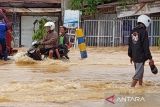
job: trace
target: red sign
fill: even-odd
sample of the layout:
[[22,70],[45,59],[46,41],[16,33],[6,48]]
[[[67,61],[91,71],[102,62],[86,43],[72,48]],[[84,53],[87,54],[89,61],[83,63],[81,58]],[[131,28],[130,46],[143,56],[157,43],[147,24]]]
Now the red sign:
[[115,104],[115,95],[114,95],[112,96],[111,96],[105,99],[107,101],[113,104]]

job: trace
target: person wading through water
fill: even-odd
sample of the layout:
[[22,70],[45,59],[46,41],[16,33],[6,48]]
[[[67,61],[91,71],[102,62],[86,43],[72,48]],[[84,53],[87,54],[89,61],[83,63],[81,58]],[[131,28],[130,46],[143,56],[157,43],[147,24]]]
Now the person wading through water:
[[148,59],[150,64],[154,64],[154,60],[153,62],[152,57],[149,47],[149,44],[148,33],[146,29],[148,26],[149,28],[150,22],[151,24],[151,19],[146,15],[140,15],[137,20],[137,26],[132,30],[129,38],[129,42],[128,55],[130,58],[130,62],[132,63],[133,61],[135,68],[135,75],[133,76],[133,80],[131,86],[131,87],[135,87],[137,82],[139,82],[139,85],[142,86],[143,80],[144,68],[144,64]]

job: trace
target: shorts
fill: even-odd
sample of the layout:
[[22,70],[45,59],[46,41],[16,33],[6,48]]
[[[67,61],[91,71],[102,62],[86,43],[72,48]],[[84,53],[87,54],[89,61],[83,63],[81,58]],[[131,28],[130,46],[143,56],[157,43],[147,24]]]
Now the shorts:
[[133,77],[134,80],[142,80],[143,79],[144,69],[144,63],[143,62],[141,63],[134,63],[135,69],[135,75]]

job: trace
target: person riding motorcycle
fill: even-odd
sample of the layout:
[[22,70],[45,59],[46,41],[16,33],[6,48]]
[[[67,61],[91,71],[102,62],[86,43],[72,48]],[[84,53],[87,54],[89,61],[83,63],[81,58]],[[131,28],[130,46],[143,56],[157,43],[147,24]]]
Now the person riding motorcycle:
[[60,26],[59,31],[60,31],[58,39],[58,45],[59,53],[64,56],[68,59],[69,59],[68,55],[66,54],[70,51],[68,50],[71,46],[70,47],[69,37],[67,33],[67,28],[63,26]]
[[54,22],[50,22],[50,21],[46,23],[45,24],[44,26],[46,27],[47,35],[45,35],[43,39],[39,42],[39,45],[43,45],[45,47],[41,48],[40,49],[40,53],[42,54],[46,54],[47,53],[49,57],[49,58],[53,58],[53,54],[55,51],[57,55],[58,51],[58,48],[57,50],[58,42],[58,35],[56,31],[55,30],[55,26]]

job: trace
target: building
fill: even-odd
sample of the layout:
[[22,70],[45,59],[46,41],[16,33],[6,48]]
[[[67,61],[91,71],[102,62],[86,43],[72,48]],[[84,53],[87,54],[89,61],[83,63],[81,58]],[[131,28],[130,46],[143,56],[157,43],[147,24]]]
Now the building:
[[118,0],[114,0],[114,2],[112,1],[108,3],[102,4],[97,6],[98,11],[95,17],[90,17],[84,20],[83,26],[84,28],[87,44],[90,46],[115,46],[124,45],[128,44],[128,39],[131,29],[136,26],[137,21],[136,20],[138,16],[142,14],[146,14],[150,16],[152,20],[153,20],[151,25],[148,30],[149,30],[149,34],[150,44],[152,46],[157,46],[160,42],[160,1],[158,0],[138,0],[133,4],[129,4],[125,6],[120,6],[119,2],[116,1]]
[[22,46],[29,47],[31,46],[32,38],[34,27],[34,22],[39,19],[43,17],[47,18],[48,20],[55,21],[56,25],[58,26],[61,22],[61,0],[3,0],[5,1],[0,0],[0,8],[1,8],[5,9],[10,20],[11,21],[13,22],[13,33],[15,42],[15,46],[18,47]]

